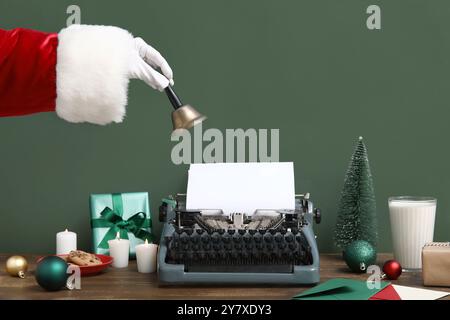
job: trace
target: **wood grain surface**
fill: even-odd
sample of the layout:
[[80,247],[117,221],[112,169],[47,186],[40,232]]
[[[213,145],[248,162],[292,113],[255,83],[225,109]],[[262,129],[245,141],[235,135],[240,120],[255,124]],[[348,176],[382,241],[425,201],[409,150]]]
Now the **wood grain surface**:
[[[129,268],[119,269],[110,268],[101,274],[89,277],[82,277],[81,290],[63,290],[56,292],[47,292],[38,286],[34,277],[35,261],[39,255],[25,255],[30,265],[26,278],[22,279],[11,277],[5,271],[5,261],[11,255],[0,254],[0,299],[185,299],[289,299],[296,294],[309,288],[309,286],[265,286],[261,285],[243,286],[219,286],[215,285],[203,286],[159,286],[156,274],[141,274],[137,272],[135,261],[130,261]],[[334,278],[340,277],[363,280],[368,277],[364,274],[354,274],[350,272],[338,254],[322,254],[321,259],[321,282]],[[423,287],[421,273],[405,273],[396,281],[391,281],[395,284],[418,287]],[[380,265],[384,261],[391,258],[391,254],[378,254]],[[450,292],[450,288],[436,287],[430,289],[439,290]]]

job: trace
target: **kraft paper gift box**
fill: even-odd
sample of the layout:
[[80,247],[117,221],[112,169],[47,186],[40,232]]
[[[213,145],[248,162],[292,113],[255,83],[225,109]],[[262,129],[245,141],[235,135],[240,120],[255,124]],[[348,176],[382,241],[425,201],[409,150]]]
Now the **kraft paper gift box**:
[[131,192],[133,193],[90,194],[90,209],[91,219],[93,252],[97,254],[109,254],[108,244],[107,241],[116,238],[118,231],[121,239],[130,239],[130,257],[135,259],[135,246],[144,243],[145,239],[152,242],[151,227],[151,216],[149,206],[149,197],[147,192]]
[[422,250],[422,272],[424,285],[429,286],[443,286],[450,287],[450,242],[433,242],[425,245]]

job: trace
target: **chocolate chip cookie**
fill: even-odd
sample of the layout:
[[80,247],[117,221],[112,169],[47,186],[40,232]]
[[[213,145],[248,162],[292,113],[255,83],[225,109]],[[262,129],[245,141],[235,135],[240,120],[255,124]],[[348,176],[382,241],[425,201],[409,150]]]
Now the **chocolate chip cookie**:
[[79,266],[87,266],[98,265],[102,263],[100,259],[93,254],[88,253],[80,250],[75,250],[77,251],[71,251],[67,257],[67,262],[75,264]]

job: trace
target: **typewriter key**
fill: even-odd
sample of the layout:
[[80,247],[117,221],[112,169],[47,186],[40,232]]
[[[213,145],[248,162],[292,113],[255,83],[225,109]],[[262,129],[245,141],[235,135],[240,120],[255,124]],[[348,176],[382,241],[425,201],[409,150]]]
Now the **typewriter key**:
[[269,243],[273,241],[273,238],[271,234],[267,233],[264,235],[264,241],[267,243]]
[[248,233],[246,233],[243,237],[244,242],[248,243],[251,242],[252,236]]
[[200,236],[196,234],[192,234],[194,235],[191,235],[190,240],[192,243],[198,243],[200,240]]
[[282,249],[286,248],[287,244],[285,242],[281,242],[279,243],[278,244],[278,248]]
[[214,232],[211,237],[212,241],[212,242],[216,243],[220,242],[221,236],[218,234],[220,233]]
[[282,237],[281,233],[277,233],[275,236],[275,241],[278,242],[278,243],[283,241],[283,235]]
[[222,237],[222,241],[225,243],[229,243],[231,241],[231,237],[227,234],[224,234]]
[[169,250],[177,249],[176,248],[176,243],[173,241],[171,241],[168,246]]
[[294,239],[294,237],[292,233],[288,233],[284,236],[287,243],[288,242],[292,242]]
[[209,235],[205,233],[205,235],[204,233],[201,237],[201,241],[204,243],[208,243],[210,241],[210,237]]
[[174,260],[176,260],[176,256],[177,256],[175,251],[171,250],[170,252],[169,250],[169,259],[173,261]]
[[180,241],[185,244],[189,242],[189,238],[190,238],[188,234],[184,232],[184,234],[183,232],[180,236]]

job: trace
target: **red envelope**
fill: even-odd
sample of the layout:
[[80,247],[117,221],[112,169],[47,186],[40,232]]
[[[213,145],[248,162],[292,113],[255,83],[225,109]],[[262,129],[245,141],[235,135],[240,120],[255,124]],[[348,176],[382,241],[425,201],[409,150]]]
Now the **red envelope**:
[[398,294],[392,285],[389,285],[368,299],[371,300],[401,300],[400,296]]

